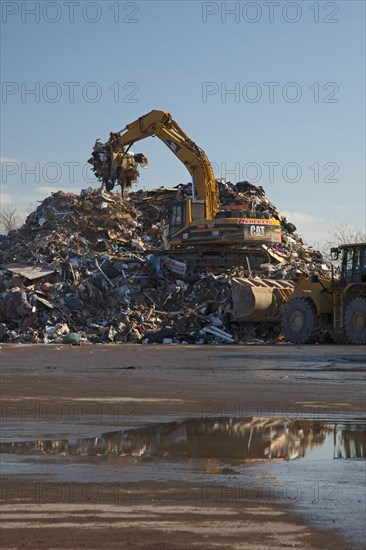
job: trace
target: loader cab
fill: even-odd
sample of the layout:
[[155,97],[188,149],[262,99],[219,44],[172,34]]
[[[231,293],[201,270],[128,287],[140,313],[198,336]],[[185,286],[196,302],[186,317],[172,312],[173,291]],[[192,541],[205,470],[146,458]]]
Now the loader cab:
[[344,245],[339,248],[342,255],[341,264],[341,286],[345,287],[349,284],[356,283],[366,283],[366,243],[360,243],[362,244]]

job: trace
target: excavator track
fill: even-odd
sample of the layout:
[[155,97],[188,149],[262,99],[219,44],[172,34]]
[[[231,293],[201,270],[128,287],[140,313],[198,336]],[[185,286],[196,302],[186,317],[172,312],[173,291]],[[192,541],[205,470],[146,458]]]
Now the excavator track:
[[195,272],[207,268],[242,268],[250,272],[262,270],[261,265],[271,263],[271,259],[267,251],[258,247],[251,247],[231,248],[226,247],[204,248],[178,248],[162,251],[158,254],[162,258],[170,258],[181,262],[185,262],[187,266],[187,272]]

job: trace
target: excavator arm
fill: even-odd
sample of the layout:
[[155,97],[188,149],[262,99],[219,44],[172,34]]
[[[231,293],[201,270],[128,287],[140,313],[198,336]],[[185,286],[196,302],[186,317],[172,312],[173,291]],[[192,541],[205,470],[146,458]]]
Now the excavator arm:
[[218,189],[212,167],[204,151],[197,146],[171,117],[170,113],[157,110],[152,111],[126,126],[124,130],[117,133],[111,133],[108,143],[111,155],[111,177],[113,178],[117,175],[125,156],[132,144],[150,136],[157,136],[177,157],[187,168],[192,178],[193,189],[192,196],[192,202],[201,203],[205,206],[204,219],[213,220],[219,210],[219,204]]

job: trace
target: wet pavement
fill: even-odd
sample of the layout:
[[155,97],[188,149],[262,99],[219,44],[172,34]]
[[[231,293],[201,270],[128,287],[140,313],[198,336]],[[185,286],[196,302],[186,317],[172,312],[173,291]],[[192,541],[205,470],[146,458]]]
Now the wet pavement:
[[365,486],[366,470],[366,419],[354,417],[351,421],[314,421],[305,419],[261,418],[233,418],[188,419],[178,422],[156,424],[143,428],[114,431],[88,438],[54,439],[27,441],[15,441],[8,437],[0,443],[2,474],[29,476],[51,482],[96,484],[101,483],[125,484],[142,483],[146,480],[165,482],[184,482],[201,486],[202,499],[220,498],[226,502],[232,500],[239,502],[248,499],[248,492],[259,491],[267,502],[279,501],[306,515],[314,526],[321,528],[327,525],[337,529],[350,541],[361,543],[366,540],[366,524],[359,520],[366,512]]
[[[245,513],[249,505],[257,507],[257,520],[264,513],[272,522],[267,534],[276,531],[274,506],[307,523],[312,528],[342,537],[347,548],[361,548],[366,539],[364,516],[366,511],[364,484],[366,477],[365,371],[363,350],[354,347],[226,346],[192,348],[169,346],[151,348],[127,346],[69,348],[19,346],[3,352],[2,405],[3,428],[0,443],[3,502],[8,533],[17,526],[26,533],[33,529],[23,516],[30,520],[36,509],[28,507],[34,502],[50,515],[69,514],[73,503],[80,502],[87,506],[114,506],[117,502],[130,509],[131,505],[141,508],[149,500],[171,499],[176,508],[193,505],[227,514]],[[290,539],[260,541],[260,531],[251,532],[251,545],[216,543],[223,548],[283,548],[288,546],[303,548],[328,547],[318,541],[309,546],[288,526],[282,530]],[[329,538],[329,547],[339,547]],[[53,527],[48,518],[44,528]],[[31,350],[25,363],[25,350]],[[169,538],[168,547],[175,547]]]

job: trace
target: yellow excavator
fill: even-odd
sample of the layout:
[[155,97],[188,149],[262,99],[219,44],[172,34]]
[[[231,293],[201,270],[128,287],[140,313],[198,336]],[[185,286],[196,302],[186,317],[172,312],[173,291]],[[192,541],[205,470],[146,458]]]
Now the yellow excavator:
[[[278,219],[266,219],[264,215],[248,211],[234,211],[220,210],[219,191],[212,167],[204,151],[194,143],[172,118],[169,112],[153,110],[125,127],[122,131],[110,134],[107,145],[107,170],[102,177],[111,189],[117,182],[123,189],[130,186],[131,182],[128,177],[126,160],[133,144],[150,136],[157,136],[177,157],[185,166],[191,175],[192,183],[192,193],[190,197],[172,202],[169,214],[169,244],[176,256],[196,258],[212,255],[222,259],[226,257],[226,265],[240,263],[240,259],[252,262],[252,267],[258,267],[258,264],[270,261],[267,253],[259,248],[261,244],[279,243],[281,239],[281,227]],[[88,161],[94,164],[95,158]],[[257,262],[253,263],[255,257]]]

